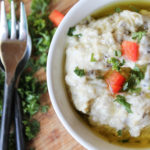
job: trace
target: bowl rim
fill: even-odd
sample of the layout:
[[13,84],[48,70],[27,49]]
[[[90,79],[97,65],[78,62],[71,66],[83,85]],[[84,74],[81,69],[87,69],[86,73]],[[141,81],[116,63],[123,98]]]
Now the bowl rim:
[[55,34],[50,45],[48,56],[47,63],[47,67],[46,65],[47,70],[46,73],[47,79],[48,93],[49,91],[50,100],[54,109],[54,112],[55,110],[57,116],[61,122],[64,127],[73,138],[84,147],[91,150],[95,149],[92,145],[87,142],[71,128],[67,121],[66,121],[59,108],[54,94],[53,87],[52,79],[52,75],[50,70],[52,70],[52,64],[51,66],[53,59],[52,60],[53,53],[54,51],[52,50],[55,44],[60,31],[62,30],[64,24],[65,24],[67,16],[69,16],[72,12],[73,10],[78,8],[81,2],[86,1],[88,0],[79,0],[69,11],[66,15],[63,20],[60,24],[58,29],[57,29]]

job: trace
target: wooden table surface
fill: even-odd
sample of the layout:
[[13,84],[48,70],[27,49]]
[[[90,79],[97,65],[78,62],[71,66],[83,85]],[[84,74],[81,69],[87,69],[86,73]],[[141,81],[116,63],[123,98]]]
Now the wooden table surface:
[[[57,117],[51,104],[48,93],[47,93],[41,97],[41,104],[49,104],[50,108],[48,112],[45,114],[43,114],[39,113],[35,115],[35,118],[40,122],[41,128],[39,133],[35,139],[30,143],[28,147],[31,147],[29,146],[36,148],[36,150],[85,150],[85,148],[84,148],[72,138],[62,125],[58,118]],[[50,7],[50,11],[54,9],[55,8],[60,11],[64,14],[66,14],[69,9],[78,1],[76,0],[54,0],[54,2],[51,2]],[[23,0],[25,4],[27,12],[28,15],[30,12],[30,10],[31,0]],[[46,75],[41,71],[39,71],[38,76],[42,76],[43,79],[46,79]],[[8,12],[9,8],[9,4],[7,3],[6,3],[6,9]]]

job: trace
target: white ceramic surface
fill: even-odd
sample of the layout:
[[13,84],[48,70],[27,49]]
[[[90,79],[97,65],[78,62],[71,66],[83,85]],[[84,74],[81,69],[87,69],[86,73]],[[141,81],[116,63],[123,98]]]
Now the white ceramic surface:
[[[90,150],[127,150],[127,148],[124,148],[119,146],[113,145],[103,140],[95,135],[81,120],[79,116],[75,110],[74,110],[70,104],[66,91],[64,80],[64,70],[65,46],[65,42],[67,34],[69,27],[73,26],[87,16],[97,9],[102,7],[105,5],[110,4],[108,3],[119,1],[117,0],[80,0],[68,13],[58,28],[55,35],[54,35],[50,48],[48,57],[47,68],[47,78],[48,88],[52,104],[58,116],[62,123],[71,135],[81,144],[86,148]],[[134,148],[130,148],[130,150],[137,150]],[[138,149],[140,150],[146,150],[150,149],[150,148],[146,149]]]

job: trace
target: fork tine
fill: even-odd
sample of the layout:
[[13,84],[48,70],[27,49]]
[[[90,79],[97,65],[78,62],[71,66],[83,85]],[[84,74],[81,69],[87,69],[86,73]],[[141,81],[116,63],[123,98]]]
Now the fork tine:
[[15,12],[14,1],[12,0],[11,3],[11,37],[9,38],[13,39],[16,39],[16,19]]
[[28,31],[27,18],[25,8],[23,2],[21,2],[20,5],[20,17],[19,32],[19,40],[23,40],[27,39]]
[[8,27],[6,14],[5,9],[5,5],[4,0],[2,0],[1,3],[1,10],[0,25],[0,40],[2,41],[7,39],[8,37]]

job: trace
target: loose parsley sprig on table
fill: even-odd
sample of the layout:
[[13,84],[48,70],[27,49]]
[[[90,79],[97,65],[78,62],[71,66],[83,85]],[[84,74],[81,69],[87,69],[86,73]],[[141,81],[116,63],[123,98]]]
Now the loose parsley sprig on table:
[[[23,120],[25,127],[25,133],[27,137],[28,140],[31,140],[36,136],[40,129],[40,124],[34,119],[32,119],[33,116],[43,108],[43,106],[40,106],[40,101],[39,101],[41,94],[42,94],[47,91],[47,89],[46,82],[42,83],[41,83],[35,78],[34,77],[35,72],[40,68],[46,66],[47,57],[49,46],[56,29],[54,28],[52,23],[51,22],[48,17],[49,13],[48,9],[49,9],[50,0],[32,0],[31,9],[31,13],[28,17],[28,19],[29,29],[32,41],[33,47],[32,59],[30,61],[27,67],[28,70],[28,68],[32,71],[26,71],[22,77],[20,81],[20,85],[18,90],[20,94],[21,98],[25,101],[22,102],[24,115]],[[48,108],[47,106],[44,112],[47,112]]]
[[41,112],[43,113],[47,113],[49,108],[49,106],[47,105],[45,105],[41,107]]
[[[32,39],[33,49],[32,56],[24,72],[21,77],[18,90],[20,97],[22,101],[23,111],[23,122],[25,130],[25,133],[27,141],[31,140],[36,136],[40,129],[40,124],[37,120],[33,119],[34,115],[41,110],[44,114],[48,111],[48,107],[47,105],[43,106],[40,105],[40,97],[47,89],[46,82],[39,82],[34,76],[35,72],[42,67],[45,67],[46,65],[48,49],[56,29],[53,26],[53,25],[49,19],[48,20],[49,10],[48,12],[50,1],[52,0],[32,0],[31,9],[31,13],[28,17],[28,21],[30,34]],[[5,74],[0,71],[0,88],[1,86],[0,95],[0,120],[1,118],[2,107],[3,91],[4,79],[4,75]],[[9,145],[10,150],[15,150],[14,134],[12,133],[11,133]]]
[[33,60],[33,62],[38,70],[41,66],[44,67],[46,66],[47,57],[48,51],[50,44],[51,41],[54,34],[56,30],[56,28],[54,28],[52,23],[49,19],[48,17],[49,13],[48,8],[50,1],[51,0],[32,0],[31,10],[31,14],[28,17],[28,21],[30,34],[32,38],[33,47],[34,51],[34,56],[38,57],[37,58]]

